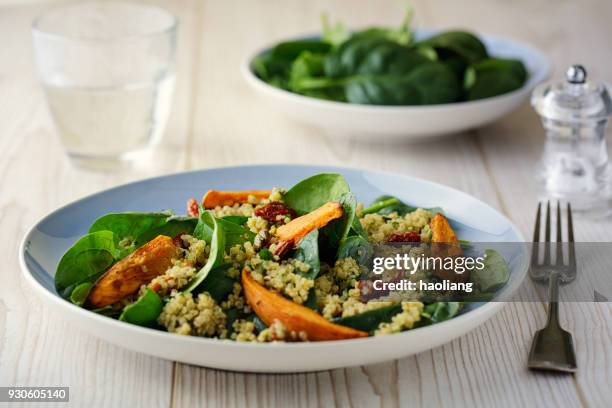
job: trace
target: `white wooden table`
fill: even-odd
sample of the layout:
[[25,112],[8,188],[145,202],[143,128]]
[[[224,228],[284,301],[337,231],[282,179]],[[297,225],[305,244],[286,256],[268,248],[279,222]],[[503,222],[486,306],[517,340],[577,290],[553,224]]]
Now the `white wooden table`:
[[[49,5],[28,4],[0,8],[0,235],[3,241],[0,253],[0,385],[70,385],[72,406],[244,406],[255,407],[318,406],[610,406],[612,399],[612,304],[562,304],[562,323],[573,332],[580,369],[575,376],[534,374],[525,368],[528,350],[534,331],[545,323],[544,303],[511,304],[486,324],[452,343],[408,358],[376,365],[308,374],[260,375],[217,371],[166,361],[113,346],[90,336],[48,311],[21,280],[17,259],[17,245],[28,227],[38,218],[57,207],[92,192],[139,178],[182,170],[249,163],[287,162],[329,164],[394,171],[447,184],[480,198],[503,211],[530,237],[536,201],[532,175],[544,139],[538,118],[527,104],[506,118],[483,129],[417,145],[373,143],[367,145],[331,139],[315,129],[298,124],[262,106],[241,80],[238,67],[244,57],[260,46],[287,36],[318,30],[322,10],[352,25],[399,24],[403,13],[393,0],[365,2],[339,1],[247,1],[181,0],[161,3],[180,17],[177,91],[166,136],[155,161],[142,170],[111,174],[84,173],[70,166],[53,130],[34,70],[29,29],[31,20]],[[464,27],[533,43],[551,57],[558,77],[571,62],[585,63],[593,77],[612,82],[611,20],[612,4],[607,0],[572,2],[520,0],[514,2],[415,0],[418,25],[437,28]],[[583,241],[611,241],[611,222],[576,222],[576,236]]]

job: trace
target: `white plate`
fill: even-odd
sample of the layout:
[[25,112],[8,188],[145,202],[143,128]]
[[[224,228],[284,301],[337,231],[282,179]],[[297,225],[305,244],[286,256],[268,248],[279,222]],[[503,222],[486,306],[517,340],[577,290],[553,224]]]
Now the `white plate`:
[[[89,311],[76,306],[57,295],[53,279],[59,259],[77,238],[85,234],[93,221],[107,212],[134,211],[154,211],[171,208],[183,214],[186,198],[198,196],[210,188],[234,190],[243,189],[262,189],[274,186],[289,187],[299,180],[320,172],[340,172],[345,176],[358,199],[368,203],[381,194],[390,194],[417,206],[428,207],[441,206],[450,219],[459,237],[475,242],[524,242],[523,237],[508,219],[486,204],[462,192],[431,182],[387,173],[328,167],[282,165],[266,165],[215,169],[183,173],[150,179],[107,190],[71,203],[44,217],[26,234],[20,248],[20,261],[24,277],[47,307],[79,329],[117,345],[158,357],[198,365],[230,370],[258,372],[301,372],[369,364],[402,357],[438,346],[466,333],[481,324],[501,309],[503,303],[488,303],[468,308],[465,313],[449,321],[393,335],[352,340],[310,343],[250,344],[177,335],[124,323]],[[526,258],[512,264],[508,292],[513,291],[525,276],[527,269]]]
[[[317,126],[333,137],[345,138],[349,137],[366,141],[410,140],[415,141],[476,128],[492,122],[508,114],[527,100],[535,86],[547,79],[550,73],[550,62],[544,54],[532,47],[518,42],[489,35],[480,35],[491,55],[500,57],[517,58],[523,61],[529,73],[529,79],[523,87],[515,91],[494,97],[476,101],[424,106],[388,106],[360,105],[329,101],[304,96],[286,91],[270,85],[256,77],[250,68],[250,64],[254,57],[269,48],[259,51],[247,59],[240,68],[247,82],[268,104],[271,108],[279,111],[298,121]],[[417,37],[430,36],[436,32],[427,30],[417,30]]]

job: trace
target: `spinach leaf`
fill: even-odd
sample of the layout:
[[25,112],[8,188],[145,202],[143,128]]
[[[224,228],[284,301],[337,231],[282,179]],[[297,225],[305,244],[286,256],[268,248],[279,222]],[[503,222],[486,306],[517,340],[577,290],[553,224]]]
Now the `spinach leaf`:
[[120,259],[128,255],[142,245],[160,235],[166,235],[172,237],[182,232],[188,233],[192,232],[197,222],[196,218],[175,216],[170,212],[149,213],[135,212],[127,212],[125,213],[111,213],[103,216],[97,219],[90,228],[89,233],[101,231],[110,231],[114,233],[115,243],[120,252],[117,257]]
[[[382,215],[387,215],[396,212],[399,216],[403,216],[420,208],[405,203],[398,199],[392,196],[387,195],[383,195],[374,200],[370,208],[374,207],[380,204],[386,202],[390,204],[386,205],[381,205],[382,208],[375,212]],[[433,207],[429,208],[424,208],[434,214],[443,213],[443,209],[439,207]],[[399,202],[397,204],[393,204],[392,200],[396,200]]]
[[109,268],[113,264],[117,257],[118,251],[115,246],[115,241],[114,234],[110,231],[97,231],[86,235],[78,240],[63,256],[58,265],[55,277],[55,286],[58,293],[65,299],[69,299],[74,289],[81,284],[87,282],[93,282]]
[[236,308],[231,308],[225,312],[226,316],[226,321],[225,326],[227,330],[229,335],[231,335],[234,331],[233,325],[235,321],[239,319],[241,317],[242,313],[241,311]]
[[339,200],[343,207],[343,215],[340,219],[333,221],[321,229],[324,245],[322,250],[337,250],[341,243],[348,235],[351,230],[355,216],[357,203],[354,194],[351,192],[347,192],[342,195]]
[[294,258],[303,262],[310,266],[309,271],[303,275],[310,279],[314,279],[320,271],[320,265],[318,241],[319,234],[318,230],[314,230],[301,239],[293,254]]
[[404,18],[400,26],[396,28],[374,27],[359,31],[353,34],[353,37],[374,37],[386,39],[405,46],[411,44],[413,37],[410,28],[411,22],[413,18],[413,10],[411,6],[406,6]]
[[358,235],[346,237],[339,246],[337,259],[352,258],[360,265],[368,265],[373,253],[373,249],[371,244],[369,241]]
[[227,276],[227,271],[233,264],[224,264],[212,269],[199,287],[193,292],[208,292],[215,301],[220,302],[226,299],[233,291],[235,280]]
[[472,270],[470,275],[472,282],[478,285],[482,292],[487,292],[494,291],[504,286],[509,281],[509,269],[505,260],[497,251],[490,249],[486,249],[484,256],[484,268],[480,269],[475,268]]
[[324,42],[328,43],[334,47],[338,46],[350,38],[351,34],[341,22],[338,22],[334,25],[331,24],[327,15],[323,14],[321,17],[322,23],[322,33],[321,37]]
[[282,89],[288,89],[288,75],[291,65],[291,61],[281,59],[277,59],[272,56],[272,51],[269,50],[255,57],[251,63],[251,68],[254,74],[261,79],[269,84]]
[[111,231],[115,234],[115,239],[119,242],[125,239],[133,241],[144,232],[161,226],[165,224],[167,219],[172,216],[171,212],[148,213],[138,212],[126,212],[124,213],[109,213],[97,219],[92,225],[89,230],[90,233],[101,231]]
[[197,224],[198,218],[178,216],[172,216],[167,218],[165,223],[157,227],[145,231],[137,237],[134,243],[136,248],[137,248],[148,242],[158,236],[163,235],[173,237],[181,233],[192,234]]
[[299,55],[305,51],[308,51],[312,53],[325,53],[329,52],[331,48],[330,44],[320,40],[314,39],[310,40],[301,40],[282,42],[276,45],[272,50],[272,57],[276,59],[292,61],[296,59]]
[[372,204],[361,212],[362,215],[376,213],[383,209],[388,207],[400,205],[401,203],[396,197],[392,197],[383,200],[377,201]]
[[190,293],[196,289],[206,278],[211,270],[221,265],[224,260],[224,252],[226,245],[224,232],[217,219],[207,211],[201,211],[198,225],[211,223],[213,230],[210,239],[210,250],[209,257],[205,265],[200,269],[184,291],[184,293]]
[[488,54],[485,46],[478,37],[471,33],[463,31],[447,31],[433,36],[417,43],[416,46],[428,46],[437,51],[444,51],[456,55],[469,64],[477,62],[488,57]]
[[406,7],[405,16],[400,26],[396,28],[376,27],[369,28],[352,33],[352,34],[339,22],[332,26],[329,22],[327,15],[322,15],[322,36],[323,40],[335,46],[339,46],[351,38],[376,38],[385,39],[403,45],[408,45],[412,40],[412,35],[410,27],[413,16],[413,9],[410,7]]
[[313,286],[308,292],[308,296],[306,300],[303,304],[303,306],[307,307],[313,310],[317,311],[317,301],[316,290]]
[[226,246],[228,249],[236,245],[241,245],[247,242],[251,242],[255,239],[256,234],[251,231],[247,228],[241,225],[235,224],[222,219],[217,221],[218,222],[225,234]]
[[380,27],[373,27],[358,31],[353,34],[351,38],[354,39],[361,39],[365,38],[380,39],[390,41],[399,45],[405,46],[409,45],[412,40],[412,34],[406,26],[402,26],[400,29],[396,29]]
[[205,241],[209,244],[211,244],[214,230],[214,226],[212,221],[214,217],[218,225],[222,228],[225,242],[225,249],[228,249],[236,245],[241,245],[248,241],[253,241],[255,234],[245,227],[241,225],[222,218],[220,219],[216,218],[206,211],[200,208],[200,214],[206,213],[209,215],[205,217],[200,217],[194,231],[194,236]]
[[310,177],[299,182],[287,191],[283,198],[286,204],[297,212],[298,215],[303,215],[318,208],[328,202],[333,201],[339,201],[344,194],[350,192],[349,186],[343,176],[337,173],[322,173]]
[[459,83],[452,71],[446,66],[438,62],[427,62],[416,67],[409,72],[401,74],[359,75],[346,78],[344,80],[347,102],[358,104],[393,105],[418,105],[451,103],[457,100],[459,96]]
[[294,87],[295,84],[299,82],[299,80],[303,78],[318,77],[324,76],[324,62],[326,57],[325,54],[314,54],[309,51],[303,51],[292,64],[289,79],[290,87]]
[[449,56],[451,57],[440,58],[439,62],[440,61],[450,69],[461,84],[463,78],[464,78],[465,74],[468,64],[464,60],[459,57],[455,56]]
[[119,318],[119,320],[140,326],[151,327],[156,325],[157,319],[162,312],[163,302],[157,293],[149,288],[147,288],[146,292],[135,302],[125,307]]
[[328,78],[295,80],[295,86],[300,92],[322,90],[332,87],[344,86],[346,99],[349,103],[387,105],[415,105],[455,102],[459,95],[459,85],[457,79],[449,68],[442,64],[434,62],[417,50],[408,48],[378,36],[355,36],[329,54],[325,62],[325,73]]
[[526,81],[528,75],[525,67],[521,61],[512,59],[490,58],[481,61],[471,66],[467,69],[465,74],[464,85],[467,91],[467,100],[474,100],[481,99],[499,95],[513,91],[522,87]]
[[260,332],[264,330],[268,327],[258,316],[254,314],[253,318],[253,322],[257,331]]
[[222,219],[239,225],[243,225],[248,221],[249,217],[246,216],[232,215],[227,215],[229,216],[224,216],[220,218]]
[[353,316],[334,319],[333,323],[353,328],[360,331],[372,332],[379,328],[380,323],[386,322],[390,322],[394,316],[402,311],[402,307],[401,304],[394,304],[392,305],[383,307],[367,311]]
[[89,293],[94,285],[92,282],[84,282],[75,287],[70,296],[70,301],[74,304],[78,306],[83,306],[88,297]]
[[355,216],[352,223],[351,228],[351,232],[350,230],[349,235],[357,235],[367,240],[369,238],[367,233],[361,224],[360,219],[356,216]]
[[308,51],[304,51],[300,55],[293,63],[289,74],[288,89],[294,92],[307,96],[337,101],[345,101],[344,89],[340,86],[317,89],[310,89],[309,83],[320,81],[325,76],[324,67],[324,63],[326,58],[326,54],[314,54]]
[[405,75],[418,66],[431,61],[427,57],[416,51],[380,37],[370,36],[355,36],[329,54],[325,62],[325,74],[331,78],[339,78],[360,75]]
[[[403,216],[417,209],[417,207],[412,206],[405,203],[395,197],[387,195],[383,195],[374,200],[374,201],[369,208],[373,208],[381,203],[388,203],[388,205],[382,205],[381,208],[376,211],[377,213],[383,215],[387,215],[396,212],[398,215]],[[391,202],[395,199],[398,203],[394,204]]]
[[421,314],[422,319],[418,323],[419,327],[452,319],[454,317],[458,314],[462,306],[461,302],[435,302],[425,306]]
[[296,41],[283,42],[276,45],[273,49],[261,54],[255,58],[251,64],[251,68],[256,75],[263,80],[273,85],[284,89],[288,88],[288,82],[289,75],[293,61],[303,52],[308,51],[314,53],[326,53],[331,49],[331,45],[325,42],[318,40],[300,40]]
[[[293,257],[309,265],[310,267],[309,271],[301,274],[308,279],[315,279],[320,271],[319,244],[319,235],[318,230],[313,230],[303,238],[300,241],[293,254]],[[317,300],[315,288],[313,286],[308,293],[308,297],[303,305],[313,310],[317,310]]]

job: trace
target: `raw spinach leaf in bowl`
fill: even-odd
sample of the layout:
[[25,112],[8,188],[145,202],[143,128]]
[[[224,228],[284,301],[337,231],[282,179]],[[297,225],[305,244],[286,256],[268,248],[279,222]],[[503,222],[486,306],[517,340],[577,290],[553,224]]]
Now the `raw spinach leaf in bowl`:
[[322,37],[279,43],[269,50],[255,57],[251,64],[251,69],[258,78],[276,87],[295,93],[315,98],[355,104],[384,105],[398,105],[402,106],[444,104],[483,99],[511,92],[520,88],[526,83],[528,75],[522,60],[491,57],[482,41],[475,34],[465,31],[446,31],[415,42],[410,27],[411,12],[399,28],[374,27],[350,33],[339,24],[331,27],[325,19]]

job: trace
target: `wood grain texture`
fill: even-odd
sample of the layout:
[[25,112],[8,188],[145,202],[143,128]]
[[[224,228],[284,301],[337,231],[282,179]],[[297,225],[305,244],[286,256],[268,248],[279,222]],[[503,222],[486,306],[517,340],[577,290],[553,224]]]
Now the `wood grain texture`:
[[[263,375],[226,372],[163,361],[103,343],[48,312],[20,280],[16,254],[19,239],[38,217],[75,198],[126,181],[182,169],[269,162],[330,164],[393,171],[444,183],[478,197],[507,214],[528,237],[531,232],[536,194],[531,178],[544,139],[537,117],[527,105],[492,126],[440,140],[417,144],[360,143],[336,139],[313,128],[293,122],[263,105],[244,84],[238,68],[248,54],[264,45],[292,35],[319,31],[322,10],[352,26],[400,23],[402,14],[395,1],[364,2],[315,0],[310,2],[269,0],[257,1],[186,0],[158,2],[180,16],[177,90],[166,138],[150,164],[134,171],[111,174],[86,173],[72,168],[62,155],[62,149],[55,137],[34,72],[28,28],[30,20],[47,6],[31,6],[0,9],[0,177],[0,232],[12,240],[0,250],[5,265],[0,274],[0,385],[51,384],[72,386],[73,406],[126,406],[295,407],[344,406],[358,407],[433,406],[607,406],[612,398],[612,306],[608,304],[563,304],[562,322],[573,332],[581,370],[575,377],[534,374],[524,368],[533,332],[544,324],[545,308],[541,302],[512,304],[478,329],[446,345],[418,355],[376,365],[305,374]],[[612,56],[607,43],[612,33],[607,22],[612,14],[612,4],[604,0],[583,2],[471,0],[464,2],[414,0],[417,25],[436,28],[461,27],[517,38],[542,48],[559,68],[576,61],[586,64],[592,74],[610,81]],[[610,222],[580,220],[576,233],[581,241],[611,241]]]
[[[67,160],[53,130],[34,69],[29,28],[33,18],[45,9],[46,5],[2,9],[0,13],[0,33],[2,53],[0,68],[0,152],[0,230],[8,242],[0,250],[3,267],[0,274],[0,385],[70,385],[72,406],[168,406],[171,400],[173,363],[116,347],[89,336],[47,311],[21,280],[17,260],[17,248],[21,238],[36,219],[55,208],[82,196],[110,186],[152,175],[181,170],[185,164],[185,148],[192,96],[189,80],[194,51],[181,46],[177,57],[179,72],[173,113],[168,126],[167,136],[151,165],[125,172],[110,174],[87,173],[73,168]],[[184,1],[168,6],[181,17],[180,36],[187,39],[193,35],[192,19],[196,2]],[[194,39],[185,41],[192,45]]]

